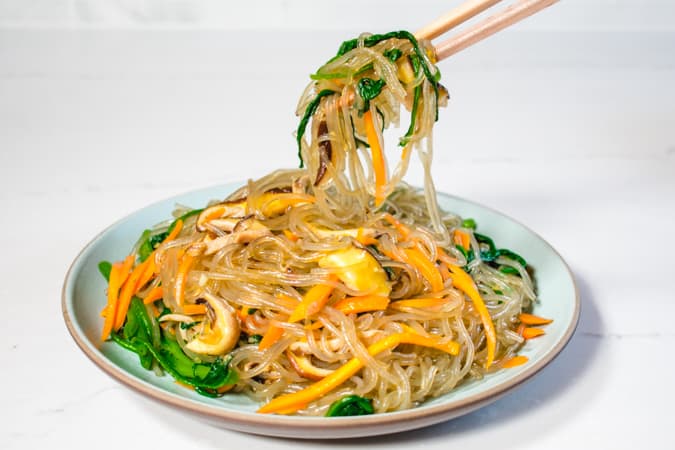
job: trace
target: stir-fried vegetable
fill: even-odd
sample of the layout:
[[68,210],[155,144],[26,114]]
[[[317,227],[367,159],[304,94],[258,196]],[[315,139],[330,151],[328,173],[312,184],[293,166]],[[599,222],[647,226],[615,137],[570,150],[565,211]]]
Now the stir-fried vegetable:
[[368,415],[374,413],[374,409],[372,404],[372,400],[356,395],[348,395],[332,403],[325,415],[327,417]]

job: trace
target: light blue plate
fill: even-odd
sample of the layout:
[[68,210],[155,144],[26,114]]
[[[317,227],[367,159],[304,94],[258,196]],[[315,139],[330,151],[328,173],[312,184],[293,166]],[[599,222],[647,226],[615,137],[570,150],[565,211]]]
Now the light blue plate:
[[464,217],[473,217],[479,225],[479,231],[492,237],[502,247],[508,247],[521,254],[535,270],[539,300],[534,309],[536,314],[555,319],[546,329],[546,334],[527,343],[520,353],[530,358],[527,364],[488,375],[482,380],[465,383],[453,391],[411,410],[369,416],[325,418],[265,415],[254,413],[259,405],[242,395],[230,394],[218,399],[206,398],[175,384],[171,376],[159,377],[141,368],[137,356],[113,344],[99,342],[102,323],[100,312],[106,301],[106,283],[96,268],[100,260],[122,260],[144,229],[170,218],[176,203],[198,208],[215,199],[222,199],[242,184],[230,184],[195,191],[161,201],[138,211],[114,224],[93,239],[78,255],[67,274],[63,288],[62,303],[64,318],[71,334],[84,353],[105,372],[124,384],[154,399],[226,428],[266,435],[302,438],[338,438],[377,435],[422,427],[460,416],[494,401],[538,372],[560,352],[572,336],[578,321],[580,305],[577,289],[569,269],[558,253],[544,240],[526,227],[497,212],[466,200],[443,194],[439,195],[440,207]]

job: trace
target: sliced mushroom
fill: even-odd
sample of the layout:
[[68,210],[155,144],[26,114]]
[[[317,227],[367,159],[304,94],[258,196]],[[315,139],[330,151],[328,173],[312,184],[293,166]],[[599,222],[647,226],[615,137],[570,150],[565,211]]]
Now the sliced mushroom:
[[246,208],[247,206],[246,199],[238,199],[240,200],[227,201],[207,208],[199,214],[196,225],[197,231],[206,231],[205,224],[217,219],[230,218],[243,218],[246,214]]
[[318,263],[321,268],[330,269],[334,270],[339,279],[350,289],[366,294],[389,296],[391,289],[386,273],[378,261],[366,250],[352,246],[347,248],[336,251],[321,258]]
[[289,350],[286,353],[290,363],[297,373],[302,377],[313,380],[320,380],[329,375],[334,371],[314,366],[307,356],[299,356]]
[[204,295],[209,313],[200,333],[196,338],[189,342],[186,346],[190,351],[200,354],[213,355],[223,355],[231,350],[236,344],[239,338],[240,333],[240,329],[238,321],[234,312],[228,309],[221,300],[211,295]]
[[328,130],[326,120],[319,122],[318,131],[318,138],[321,139],[318,144],[320,165],[319,166],[314,184],[314,186],[318,186],[320,184],[326,173],[328,164],[333,162],[333,156],[332,145],[328,135]]

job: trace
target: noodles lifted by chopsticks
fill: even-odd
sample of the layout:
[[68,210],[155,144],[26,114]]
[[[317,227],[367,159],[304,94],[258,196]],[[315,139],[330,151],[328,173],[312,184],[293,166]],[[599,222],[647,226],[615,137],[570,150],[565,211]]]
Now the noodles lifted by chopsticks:
[[[101,266],[110,281],[103,336],[137,353],[144,367],[167,373],[203,395],[220,396],[231,389],[263,402],[260,413],[319,415],[350,415],[406,409],[448,392],[464,380],[480,378],[487,372],[525,362],[514,357],[524,341],[528,323],[545,324],[545,319],[520,316],[536,299],[525,259],[508,249],[499,249],[490,238],[475,232],[476,222],[439,210],[430,173],[432,150],[431,129],[448,94],[439,84],[432,48],[406,32],[363,36],[343,44],[337,55],[315,73],[297,108],[301,119],[297,135],[300,156],[306,167],[276,171],[237,190],[228,199],[199,210],[177,209],[176,220],[146,231],[125,262]],[[384,149],[383,129],[401,123],[401,105],[410,113],[399,140],[399,163],[389,176]],[[401,183],[413,151],[417,152],[426,171],[423,193]]]

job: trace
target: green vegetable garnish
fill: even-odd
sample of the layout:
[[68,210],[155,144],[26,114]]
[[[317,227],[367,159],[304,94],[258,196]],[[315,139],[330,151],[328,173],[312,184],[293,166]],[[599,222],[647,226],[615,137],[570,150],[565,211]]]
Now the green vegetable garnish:
[[113,264],[108,261],[102,261],[98,263],[98,268],[100,272],[107,282],[108,280],[109,282],[110,273],[112,269],[112,265]]
[[348,395],[332,403],[325,415],[326,417],[347,416],[369,415],[374,413],[374,409],[372,404],[372,400],[356,395]]
[[464,228],[466,228],[474,230],[477,228],[477,225],[474,219],[472,218],[468,218],[463,220],[461,226]]
[[358,92],[361,97],[364,101],[363,112],[364,112],[370,109],[370,101],[378,96],[381,92],[386,83],[383,79],[374,80],[370,78],[365,77],[358,81],[357,88]]

